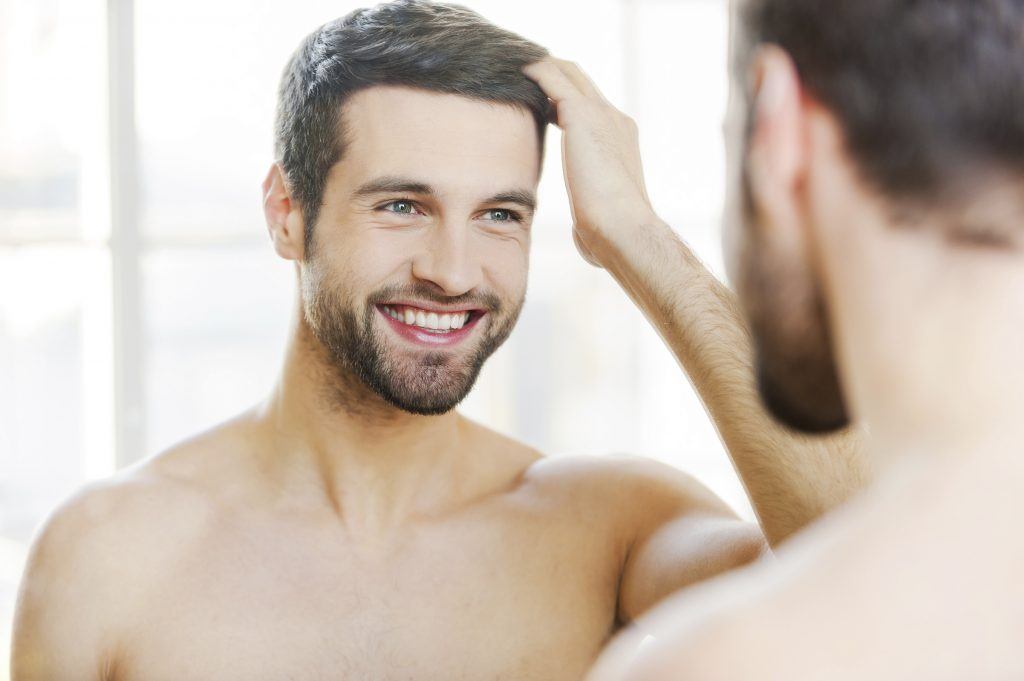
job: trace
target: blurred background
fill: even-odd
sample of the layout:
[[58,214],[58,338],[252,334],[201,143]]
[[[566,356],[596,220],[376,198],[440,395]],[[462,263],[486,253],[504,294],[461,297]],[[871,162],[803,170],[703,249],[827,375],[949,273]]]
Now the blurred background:
[[[11,613],[28,542],[49,511],[84,482],[102,477],[250,407],[271,389],[280,363],[293,293],[293,270],[269,246],[260,206],[260,183],[272,159],[271,135],[277,80],[289,55],[312,28],[368,3],[355,0],[0,0],[0,679],[6,679]],[[654,457],[693,473],[747,517],[753,516],[710,421],[672,356],[608,274],[587,266],[575,252],[561,174],[557,131],[552,131],[534,234],[529,293],[518,329],[488,364],[462,412],[553,455],[627,452]],[[650,193],[657,209],[717,275],[722,276],[718,221],[723,195],[724,161],[720,130],[725,108],[727,19],[725,0],[462,0],[464,4],[585,67],[611,100],[639,121]]]

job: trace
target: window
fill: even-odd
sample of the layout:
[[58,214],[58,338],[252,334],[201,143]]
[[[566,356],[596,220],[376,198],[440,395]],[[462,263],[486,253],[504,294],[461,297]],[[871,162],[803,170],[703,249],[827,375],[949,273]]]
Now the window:
[[104,75],[104,7],[98,0],[5,0],[0,3],[0,670],[0,679],[7,675],[8,622],[28,538],[41,517],[84,479],[112,471],[111,317],[112,309],[107,202]]

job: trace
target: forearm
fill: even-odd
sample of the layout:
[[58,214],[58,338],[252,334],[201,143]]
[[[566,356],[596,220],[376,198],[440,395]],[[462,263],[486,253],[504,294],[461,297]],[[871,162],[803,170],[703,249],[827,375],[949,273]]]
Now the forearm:
[[583,257],[608,269],[652,322],[690,377],[720,433],[751,498],[769,540],[773,546],[843,500],[864,484],[869,475],[859,454],[859,436],[848,433],[825,438],[799,436],[781,427],[767,414],[757,394],[751,340],[734,295],[708,272],[694,255],[649,208],[639,148],[639,131],[634,121],[613,107],[577,65],[547,58],[524,69],[555,103],[557,123],[563,132],[563,167],[574,220],[574,237]]
[[845,431],[828,437],[808,437],[780,426],[766,411],[757,392],[752,341],[735,295],[712,275],[669,227],[652,215],[641,219],[641,228],[628,230],[629,238],[602,243],[602,263],[645,314],[683,367],[708,411],[747,490],[769,542],[774,546],[862,488],[870,477],[865,460],[860,451],[861,438],[858,432]]

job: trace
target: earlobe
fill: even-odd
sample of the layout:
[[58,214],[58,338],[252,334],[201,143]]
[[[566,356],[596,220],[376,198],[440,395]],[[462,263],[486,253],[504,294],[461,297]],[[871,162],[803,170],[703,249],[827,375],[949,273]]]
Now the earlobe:
[[276,251],[281,257],[290,260],[299,260],[303,259],[304,241],[304,223],[301,211],[297,203],[293,201],[286,181],[284,172],[279,163],[273,163],[263,183],[263,206],[269,235]]

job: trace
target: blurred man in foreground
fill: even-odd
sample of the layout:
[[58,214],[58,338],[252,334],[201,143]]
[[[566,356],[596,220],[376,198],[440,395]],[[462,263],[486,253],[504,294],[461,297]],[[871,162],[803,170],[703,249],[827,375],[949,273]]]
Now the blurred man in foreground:
[[[807,432],[829,432],[853,420],[870,428],[869,450],[881,478],[864,496],[782,548],[776,564],[754,566],[682,593],[640,621],[612,648],[592,676],[594,681],[717,680],[1024,679],[1024,543],[1018,525],[1024,509],[1024,101],[1024,2],[1018,0],[751,0],[739,4],[734,19],[734,79],[729,136],[732,176],[726,250],[755,339],[761,395],[779,420]],[[607,268],[658,324],[687,304],[693,268],[690,255],[652,211],[645,195],[634,128],[574,65],[550,60],[527,68],[556,104],[578,243],[591,260]]]

